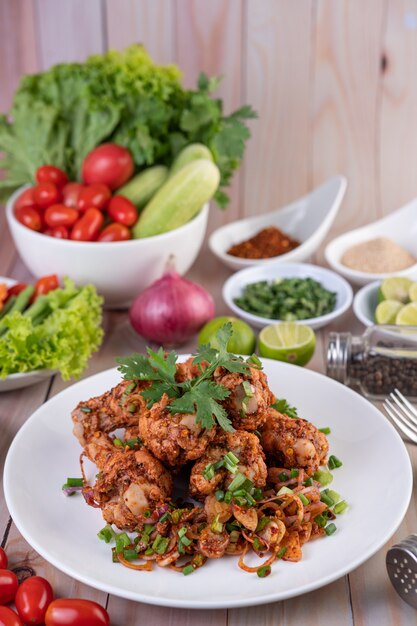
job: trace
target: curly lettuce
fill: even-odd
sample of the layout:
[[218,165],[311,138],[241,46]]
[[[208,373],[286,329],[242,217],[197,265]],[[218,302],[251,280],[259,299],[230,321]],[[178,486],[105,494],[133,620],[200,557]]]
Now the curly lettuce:
[[4,378],[13,373],[30,371],[40,369],[51,369],[60,371],[63,379],[78,378],[86,367],[90,356],[100,347],[103,337],[103,331],[101,327],[102,315],[102,298],[98,295],[93,285],[76,288],[72,280],[64,279],[64,286],[47,294],[48,314],[42,322],[37,324],[23,313],[15,312],[5,316],[2,321],[7,330],[0,339],[0,378]]

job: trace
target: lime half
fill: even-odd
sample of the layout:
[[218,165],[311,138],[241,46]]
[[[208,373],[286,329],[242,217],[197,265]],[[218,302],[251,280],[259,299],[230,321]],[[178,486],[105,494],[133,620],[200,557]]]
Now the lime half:
[[417,302],[417,282],[413,282],[410,287],[408,292],[410,301],[413,302]]
[[395,300],[399,302],[406,303],[409,301],[409,291],[412,281],[406,277],[391,277],[383,280],[378,291],[378,302],[381,302],[385,300]]
[[417,326],[417,302],[412,302],[402,307],[402,308],[398,313],[396,317],[395,323],[399,325],[404,325]]
[[201,330],[198,336],[198,345],[210,343],[213,348],[218,349],[218,344],[216,338],[217,331],[229,321],[232,325],[233,335],[229,341],[227,348],[229,352],[240,354],[249,355],[253,354],[256,344],[256,336],[253,330],[247,323],[232,316],[221,316],[213,319],[206,323]]
[[292,322],[283,322],[278,324],[270,325],[262,329],[259,335],[258,342],[259,353],[261,356],[299,365],[306,365],[310,360],[314,353],[316,341],[314,332],[310,327]]
[[375,311],[375,320],[377,324],[395,324],[397,315],[404,306],[402,303],[396,300],[385,300],[379,303]]

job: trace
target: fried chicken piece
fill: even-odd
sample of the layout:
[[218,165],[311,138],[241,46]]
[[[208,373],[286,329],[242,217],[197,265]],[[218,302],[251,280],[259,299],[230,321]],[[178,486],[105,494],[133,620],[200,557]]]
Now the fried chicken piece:
[[302,468],[306,471],[308,475],[313,475],[320,465],[325,463],[328,450],[328,442],[326,436],[308,421],[300,418],[292,418],[280,413],[271,407],[267,414],[266,421],[261,430],[261,443],[265,452],[272,462],[277,463],[282,467],[289,469],[293,467]]
[[172,494],[173,481],[169,472],[148,450],[142,448],[136,451],[127,450],[114,452],[102,467],[92,491],[93,500],[102,510],[103,517],[107,523],[116,525],[119,529],[131,531],[138,526],[138,518],[145,510],[159,507]]
[[170,401],[165,393],[159,402],[155,403],[151,408],[142,412],[139,418],[139,435],[148,449],[160,460],[170,466],[177,468],[183,465],[188,461],[196,460],[203,455],[208,445],[214,438],[216,434],[216,426],[209,429],[203,428],[200,423],[196,423],[196,414],[178,413],[172,414],[167,407]]
[[238,470],[253,482],[255,487],[262,487],[266,485],[267,469],[264,460],[264,454],[257,436],[246,431],[222,432],[217,435],[216,439],[208,448],[204,455],[193,466],[190,477],[190,495],[195,498],[201,500],[218,489],[227,489],[235,476],[224,467],[216,471],[214,477],[208,480],[204,477],[204,471],[207,465],[222,460],[230,450],[239,459]]
[[109,391],[100,396],[94,397],[87,401],[81,401],[72,412],[71,416],[74,423],[73,432],[83,447],[89,442],[96,432],[109,433],[119,428],[133,427],[137,425],[139,416],[147,406],[140,392],[149,385],[149,381],[141,382],[123,381]]
[[229,397],[224,400],[222,404],[231,418],[234,427],[238,430],[257,430],[264,422],[266,418],[266,413],[271,404],[275,401],[275,397],[268,386],[267,378],[264,372],[252,366],[248,374],[243,374],[231,373],[223,368],[218,368],[214,373],[214,378],[215,382],[224,386],[230,391]]
[[186,361],[177,363],[176,366],[176,373],[175,377],[178,382],[184,382],[191,379],[196,378],[201,375],[202,370],[203,370],[207,367],[208,363],[204,362],[201,364],[201,368],[193,363],[195,357],[191,355]]

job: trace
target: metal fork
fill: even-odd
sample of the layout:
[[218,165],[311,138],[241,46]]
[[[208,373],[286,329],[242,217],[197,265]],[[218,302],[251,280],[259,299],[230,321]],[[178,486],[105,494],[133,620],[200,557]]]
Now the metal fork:
[[390,397],[385,400],[383,405],[386,412],[401,432],[402,431],[412,442],[417,443],[417,411],[398,389],[395,389],[394,392],[390,393]]

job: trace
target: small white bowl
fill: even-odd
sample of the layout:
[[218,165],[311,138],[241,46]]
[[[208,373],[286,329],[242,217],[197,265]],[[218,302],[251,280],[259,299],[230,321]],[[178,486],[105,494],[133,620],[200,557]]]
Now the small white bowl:
[[321,283],[324,288],[337,294],[335,309],[326,315],[298,321],[298,323],[305,324],[314,329],[321,328],[341,316],[351,305],[353,294],[350,285],[342,278],[330,270],[313,265],[301,263],[269,263],[269,264],[242,270],[231,276],[225,283],[223,289],[223,298],[228,307],[237,315],[256,328],[262,328],[270,324],[277,324],[280,320],[265,318],[244,311],[234,303],[234,299],[241,296],[245,286],[262,280],[272,281],[278,278],[311,278]]
[[[315,252],[328,232],[337,214],[346,190],[347,184],[346,178],[342,176],[335,176],[327,181],[307,195],[280,209],[257,216],[235,221],[214,231],[209,240],[210,249],[225,265],[234,270],[276,262],[297,262],[306,260]],[[302,242],[297,248],[285,254],[268,259],[244,259],[227,254],[227,250],[233,245],[248,239],[264,228],[272,225],[277,227],[294,238]]]
[[325,257],[330,266],[353,284],[358,285],[363,285],[392,276],[399,275],[417,279],[417,263],[405,269],[395,272],[378,274],[358,271],[347,267],[341,263],[342,256],[348,249],[357,244],[380,237],[385,237],[391,239],[409,251],[417,259],[417,197],[409,203],[403,207],[383,218],[360,228],[349,231],[331,241],[325,249]]
[[6,215],[10,231],[21,258],[32,274],[38,277],[56,272],[60,279],[67,275],[79,285],[93,283],[100,294],[104,296],[106,306],[125,309],[143,289],[162,276],[170,254],[175,256],[177,272],[183,274],[188,271],[199,253],[204,237],[207,224],[209,205],[205,205],[195,218],[177,229],[152,237],[112,243],[82,242],[53,238],[31,230],[23,225],[15,218],[13,208],[14,202],[27,186],[15,191],[6,204]]
[[364,286],[355,295],[353,303],[353,310],[356,317],[360,322],[366,326],[371,326],[375,324],[375,311],[378,304],[378,290],[382,281],[375,281]]

